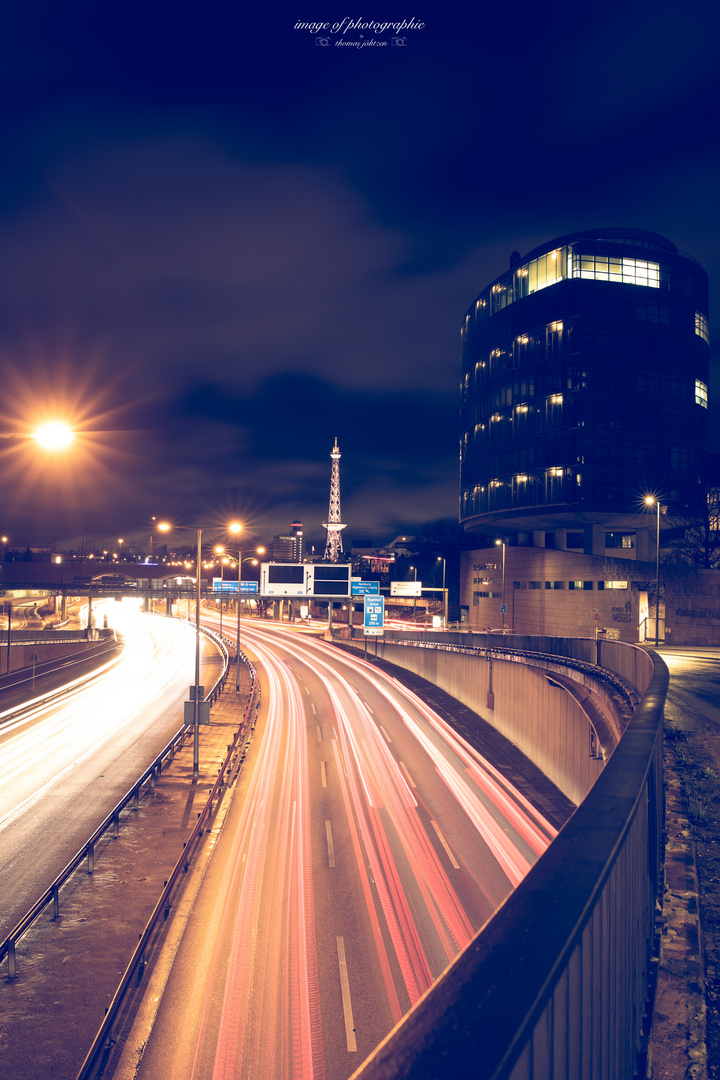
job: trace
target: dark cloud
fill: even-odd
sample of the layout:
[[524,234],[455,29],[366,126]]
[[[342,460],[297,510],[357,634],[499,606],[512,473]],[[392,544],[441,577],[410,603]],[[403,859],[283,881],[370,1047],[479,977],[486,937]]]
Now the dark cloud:
[[73,414],[87,434],[74,467],[31,469],[23,455],[6,459],[3,527],[29,538],[75,536],[85,524],[102,534],[143,532],[155,514],[218,521],[239,513],[271,535],[296,516],[320,524],[327,509],[330,448],[336,435],[342,448],[343,515],[356,534],[382,534],[455,513],[457,502],[457,403],[459,327],[465,309],[484,285],[505,269],[511,249],[526,251],[551,236],[595,225],[629,225],[658,231],[701,260],[717,289],[720,273],[717,239],[718,138],[715,132],[717,10],[711,3],[549,4],[516,12],[479,10],[469,17],[432,11],[404,45],[367,49],[316,45],[313,35],[293,29],[298,13],[259,15],[216,4],[185,22],[175,8],[130,3],[114,9],[81,0],[70,7],[44,4],[9,11],[0,48],[0,123],[5,163],[0,179],[0,351],[6,373],[2,409],[6,430],[27,426],[51,404]]

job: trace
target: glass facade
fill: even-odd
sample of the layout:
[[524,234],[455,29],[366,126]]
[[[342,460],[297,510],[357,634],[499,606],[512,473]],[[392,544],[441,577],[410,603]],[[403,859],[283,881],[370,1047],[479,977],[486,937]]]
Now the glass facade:
[[[690,488],[697,483],[707,449],[707,395],[709,359],[707,276],[698,263],[655,234],[613,229],[573,234],[537,248],[484,290],[466,313],[462,333],[460,521],[477,531],[494,524],[519,531],[542,526],[552,511],[555,527],[577,528],[588,512],[607,517],[638,514],[643,493],[660,491],[665,503],[682,505]],[[557,512],[579,520],[560,523]]]

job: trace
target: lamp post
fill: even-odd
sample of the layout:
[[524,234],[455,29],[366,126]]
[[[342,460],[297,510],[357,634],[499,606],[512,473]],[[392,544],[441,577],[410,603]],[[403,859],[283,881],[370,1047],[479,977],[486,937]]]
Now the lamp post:
[[660,599],[659,595],[660,585],[659,573],[660,559],[660,500],[653,496],[646,496],[645,503],[649,506],[655,505],[657,509],[656,542],[656,613],[655,624],[655,647],[657,648],[659,644],[659,605]]
[[[238,563],[238,585],[237,608],[236,641],[236,694],[240,694],[240,626],[242,589],[242,561],[249,561],[257,563],[253,556],[243,560],[242,551],[238,550],[237,552],[229,552],[230,555],[236,554]],[[255,554],[264,554],[266,548],[262,547],[258,547]],[[241,527],[234,528],[231,526],[229,531],[239,532]]]
[[[416,596],[417,595],[413,594],[413,622],[416,623]],[[417,569],[415,566],[411,566],[408,568],[414,572],[414,582],[417,583]]]
[[[220,635],[222,638],[222,628],[223,617],[224,595],[223,589],[224,571],[224,567],[229,561],[227,557],[223,558],[220,558],[221,580],[220,599]],[[221,545],[216,545],[214,549],[215,553],[221,556],[225,554],[225,548]]]
[[[193,527],[173,526],[166,522],[161,522],[157,526],[160,531],[167,532],[174,528],[196,531],[197,535],[196,568],[196,610],[195,627],[196,631],[195,654],[195,671],[193,721],[193,779],[197,779],[199,775],[199,698],[200,676],[200,618],[201,596],[201,575],[202,567],[201,556],[203,527],[192,530]],[[242,526],[237,526],[238,531]],[[231,524],[230,529],[234,529]]]
[[505,600],[505,576],[506,554],[506,545],[505,540],[497,539],[494,544],[502,546],[502,583],[501,606],[502,630],[504,634],[505,624],[506,607]]
[[443,593],[443,602],[444,620],[443,625],[445,629],[447,629],[448,609],[448,602],[446,586],[446,557],[438,556],[436,561],[442,561],[443,567],[442,585]]

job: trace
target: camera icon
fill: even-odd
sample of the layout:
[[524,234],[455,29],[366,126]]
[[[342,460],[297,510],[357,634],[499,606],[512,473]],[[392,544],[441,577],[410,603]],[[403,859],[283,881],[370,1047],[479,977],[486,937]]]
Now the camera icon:
[[393,37],[391,40],[391,44],[394,46],[407,46],[407,37]]
[[327,37],[316,37],[315,42],[317,46],[322,46],[322,47],[331,45],[331,38],[326,36]]

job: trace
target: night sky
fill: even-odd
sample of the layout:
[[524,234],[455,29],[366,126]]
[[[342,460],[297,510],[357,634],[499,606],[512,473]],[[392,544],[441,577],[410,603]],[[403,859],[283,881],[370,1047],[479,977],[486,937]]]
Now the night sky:
[[[16,543],[65,544],[87,528],[90,538],[147,536],[153,517],[209,527],[239,517],[258,540],[280,532],[297,516],[322,544],[334,438],[340,444],[343,519],[349,536],[383,539],[457,512],[459,326],[478,291],[509,266],[509,255],[573,230],[618,225],[658,231],[701,261],[711,278],[711,327],[720,280],[717,207],[720,194],[720,16],[716,2],[479,5],[470,17],[453,6],[306,4],[244,12],[239,5],[70,2],[5,5],[0,46],[2,164],[0,168],[0,354],[3,366],[0,431],[28,431],[44,416],[62,414],[81,432],[71,451],[53,460],[25,440],[2,440],[0,527]],[[417,29],[348,27],[359,18],[366,24],[415,20]],[[330,23],[318,34],[295,23]]]

